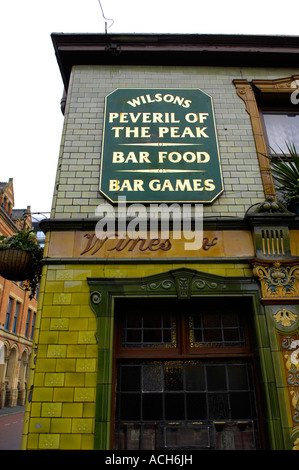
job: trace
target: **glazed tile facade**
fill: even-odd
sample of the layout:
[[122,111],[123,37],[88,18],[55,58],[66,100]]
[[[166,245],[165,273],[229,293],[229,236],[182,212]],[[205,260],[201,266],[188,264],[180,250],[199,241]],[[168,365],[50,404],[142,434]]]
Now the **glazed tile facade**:
[[[223,175],[225,182],[225,194],[210,207],[205,208],[206,214],[243,217],[248,207],[260,201],[263,197],[263,190],[249,115],[244,114],[244,105],[237,95],[233,80],[241,78],[264,77],[264,73],[259,70],[232,68],[224,71],[218,67],[173,67],[118,67],[90,67],[76,66],[73,71],[66,111],[58,173],[59,186],[55,195],[55,202],[52,213],[55,218],[77,217],[79,206],[82,217],[94,217],[96,208],[101,201],[98,194],[98,173],[100,164],[103,123],[103,109],[105,97],[117,88],[201,88],[213,98]],[[279,78],[279,74],[272,72],[270,78]],[[294,70],[285,70],[286,75],[294,73]]]
[[[252,94],[253,83],[262,82],[263,93],[267,83],[276,90],[292,91],[291,84],[299,72],[281,59],[281,67],[274,66],[268,55],[268,49],[261,52],[269,59],[269,67],[260,63],[256,65],[248,54],[248,63],[219,65],[219,57],[207,65],[189,65],[144,63],[140,57],[134,59],[136,63],[119,63],[115,57],[106,62],[104,37],[97,37],[86,47],[86,37],[76,36],[70,42],[58,34],[54,40],[64,82],[68,87],[64,123],[51,218],[42,224],[46,235],[45,263],[40,291],[34,342],[37,346],[31,365],[30,386],[25,416],[22,448],[31,450],[42,449],[113,450],[113,432],[117,434],[116,423],[120,412],[115,407],[116,396],[120,394],[116,369],[120,363],[159,357],[143,352],[126,353],[119,345],[120,305],[127,300],[138,300],[146,304],[158,299],[177,300],[178,306],[199,305],[205,301],[228,300],[235,309],[245,301],[249,307],[250,349],[239,349],[238,358],[245,356],[256,363],[258,398],[259,443],[256,448],[279,450],[297,449],[299,436],[297,347],[299,322],[298,296],[298,231],[296,215],[280,206],[273,211],[272,201],[263,209],[265,200],[273,190],[268,168],[263,165],[259,152],[265,142],[261,136],[259,116],[254,113],[258,106]],[[200,88],[213,98],[224,188],[224,192],[211,204],[204,206],[203,243],[199,249],[186,251],[182,240],[176,240],[171,232],[168,240],[147,240],[140,244],[128,240],[121,245],[110,239],[98,244],[95,232],[97,205],[107,202],[99,191],[99,180],[103,134],[105,97],[117,88],[177,89]],[[207,429],[216,440],[210,448],[229,448],[229,428],[222,434],[225,420],[206,420]],[[169,360],[209,360],[211,352],[207,349],[202,355],[189,349],[182,339],[183,356],[175,356],[171,350],[160,354]],[[96,43],[104,63],[98,64],[98,55],[82,59],[79,44],[84,44],[88,55]],[[68,56],[63,54],[69,47],[78,59],[71,58],[72,72],[68,72]],[[128,38],[118,37],[125,51]],[[123,435],[120,431],[118,445],[122,445]],[[128,443],[135,446],[136,436]],[[169,424],[165,418],[162,425],[166,428]],[[60,41],[67,41],[60,51]],[[229,51],[227,57],[232,62]]]

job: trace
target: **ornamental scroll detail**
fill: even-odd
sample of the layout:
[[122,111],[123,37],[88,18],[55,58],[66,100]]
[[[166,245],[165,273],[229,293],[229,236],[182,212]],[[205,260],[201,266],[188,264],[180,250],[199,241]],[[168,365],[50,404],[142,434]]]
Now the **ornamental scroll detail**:
[[195,274],[192,270],[181,275],[178,273],[174,273],[171,280],[169,277],[163,279],[151,281],[147,283],[143,283],[141,287],[142,290],[150,291],[157,290],[165,290],[172,291],[176,294],[178,298],[183,299],[189,299],[192,294],[199,290],[208,290],[212,289],[215,290],[219,289],[222,290],[226,288],[226,284],[222,282],[218,283],[210,279],[209,280],[205,280]]
[[277,261],[271,265],[261,264],[254,264],[253,274],[260,280],[263,297],[299,297],[299,287],[298,283],[299,275],[299,265],[287,265]]

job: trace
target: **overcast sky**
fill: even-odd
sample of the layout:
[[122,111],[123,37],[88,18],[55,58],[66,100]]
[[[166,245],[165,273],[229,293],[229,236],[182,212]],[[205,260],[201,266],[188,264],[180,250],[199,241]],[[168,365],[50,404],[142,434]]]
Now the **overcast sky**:
[[[53,0],[49,1],[33,0],[10,0],[1,2],[0,14],[1,64],[0,80],[1,100],[1,163],[0,182],[7,181],[11,176],[14,180],[15,208],[31,207],[32,212],[50,212],[63,122],[63,117],[60,111],[60,103],[63,87],[50,36],[51,32],[76,33],[105,33],[105,22],[107,23],[108,33],[165,33],[295,35],[299,34],[298,14],[299,10],[298,0],[288,0],[285,8],[274,2],[259,0],[252,0],[246,4],[235,0],[215,1],[186,0],[182,1],[166,0],[101,0],[101,6],[98,0]],[[106,17],[114,21],[103,20],[102,9]]]

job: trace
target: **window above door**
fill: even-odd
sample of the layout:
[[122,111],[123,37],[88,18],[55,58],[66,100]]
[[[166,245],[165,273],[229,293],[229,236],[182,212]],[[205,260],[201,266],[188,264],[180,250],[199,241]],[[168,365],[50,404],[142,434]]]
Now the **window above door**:
[[248,300],[240,298],[237,305],[232,298],[212,298],[190,299],[183,302],[173,298],[152,298],[147,300],[133,299],[126,299],[116,300],[116,346],[118,356],[135,356],[135,351],[139,350],[145,355],[158,353],[167,356],[182,354],[188,355],[199,354],[225,354],[229,352],[247,353],[250,348],[248,337]]

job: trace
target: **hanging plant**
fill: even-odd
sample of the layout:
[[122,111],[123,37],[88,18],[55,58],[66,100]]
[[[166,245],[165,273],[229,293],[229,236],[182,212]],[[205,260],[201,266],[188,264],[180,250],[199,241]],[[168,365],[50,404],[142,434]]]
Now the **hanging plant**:
[[11,236],[0,236],[0,275],[6,279],[16,281],[26,281],[24,286],[25,290],[31,292],[28,298],[32,299],[35,295],[41,276],[42,268],[43,248],[41,248],[36,239],[35,230],[23,231],[21,230]]
[[264,155],[270,159],[270,163],[272,174],[277,183],[277,190],[281,193],[285,203],[288,207],[292,208],[297,201],[299,201],[299,157],[295,145],[286,143],[288,153],[280,149],[280,153],[274,152],[272,156]]

